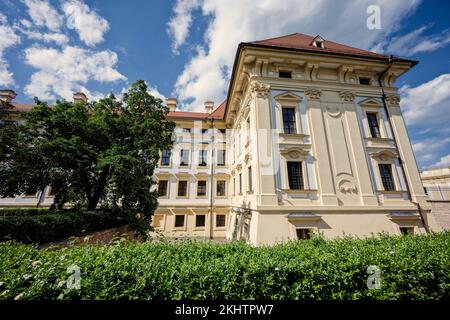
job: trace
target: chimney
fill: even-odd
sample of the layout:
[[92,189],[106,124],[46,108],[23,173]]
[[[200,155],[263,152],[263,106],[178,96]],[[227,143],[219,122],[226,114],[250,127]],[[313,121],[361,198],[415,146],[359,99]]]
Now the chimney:
[[86,103],[88,99],[86,95],[82,92],[77,92],[73,94],[73,97],[74,103],[78,103],[83,102],[81,103]]
[[0,90],[0,100],[7,103],[11,103],[14,98],[15,100],[16,94],[14,90],[6,89],[2,89],[4,90]]
[[212,101],[205,101],[205,103],[204,104],[206,113],[209,113],[209,115],[212,111],[214,106],[214,102]]
[[169,109],[170,112],[174,112],[176,109],[177,103],[177,99],[175,98],[166,98],[166,105]]

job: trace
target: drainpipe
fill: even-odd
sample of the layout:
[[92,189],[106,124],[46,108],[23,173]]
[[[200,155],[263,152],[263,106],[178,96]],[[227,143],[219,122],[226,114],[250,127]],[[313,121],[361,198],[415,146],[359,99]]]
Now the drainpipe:
[[[383,107],[387,117],[391,130],[394,142],[395,148],[399,150],[396,136],[394,132],[388,108],[387,108],[385,91],[381,80],[383,77],[392,66],[393,64],[393,57],[391,54],[389,57],[388,65],[384,71],[379,75],[378,80],[379,87],[381,88],[382,93],[382,97]],[[412,201],[412,198],[408,180],[405,173],[404,164],[402,160],[398,154],[398,160],[400,164],[401,171],[406,183],[408,198],[411,202],[417,206],[419,213],[421,221],[427,233],[430,232],[427,224],[426,223],[419,203]]]

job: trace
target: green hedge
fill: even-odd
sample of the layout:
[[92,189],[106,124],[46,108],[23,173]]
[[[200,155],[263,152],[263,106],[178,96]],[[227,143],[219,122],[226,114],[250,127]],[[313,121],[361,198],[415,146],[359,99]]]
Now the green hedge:
[[[99,246],[87,245],[59,250],[37,250],[31,246],[10,242],[0,243],[0,299],[233,299],[450,299],[450,232],[418,236],[381,236],[362,240],[344,238],[327,242],[319,238],[267,247],[254,247],[241,243],[222,244],[206,242],[175,243],[163,242],[155,243],[147,242],[142,244],[119,241],[111,245]],[[367,289],[367,267],[376,264],[381,270],[381,289]],[[81,269],[81,289],[67,289],[66,282],[69,276],[67,268],[76,265]]]
[[58,213],[62,212],[62,210],[56,211],[51,211],[47,208],[3,208],[1,209],[0,210],[0,217],[11,216],[33,216],[46,214],[51,213]]
[[0,217],[0,241],[5,241],[9,239],[14,239],[26,243],[45,243],[64,239],[73,236],[78,236],[90,232],[118,226],[125,224],[124,220],[119,218],[117,214],[113,212],[97,210],[95,211],[84,211],[66,210],[52,211],[44,209],[16,209],[12,210],[8,209],[8,214]]

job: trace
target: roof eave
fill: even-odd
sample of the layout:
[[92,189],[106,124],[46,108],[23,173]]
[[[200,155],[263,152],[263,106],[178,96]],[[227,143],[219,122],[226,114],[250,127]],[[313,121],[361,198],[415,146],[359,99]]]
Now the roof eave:
[[[227,95],[227,99],[223,119],[225,120],[227,115],[228,109],[228,105],[230,101],[231,89],[233,85],[235,76],[235,72],[238,64],[239,55],[243,47],[247,47],[262,48],[282,50],[288,51],[301,52],[322,54],[329,55],[336,55],[340,56],[357,58],[362,59],[374,60],[383,61],[389,62],[389,57],[373,57],[361,55],[354,54],[338,53],[323,51],[307,50],[298,48],[290,48],[268,45],[254,43],[248,42],[241,42],[238,46],[235,57],[230,81]],[[405,59],[398,57],[393,57],[393,60],[396,61],[406,63],[410,63],[411,68],[418,64],[420,62],[416,60]]]

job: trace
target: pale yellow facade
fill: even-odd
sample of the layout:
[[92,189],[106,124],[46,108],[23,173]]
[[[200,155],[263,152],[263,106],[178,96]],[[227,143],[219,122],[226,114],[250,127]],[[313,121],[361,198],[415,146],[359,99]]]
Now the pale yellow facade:
[[420,172],[425,191],[428,197],[428,201],[432,209],[430,214],[429,223],[431,230],[436,231],[450,230],[450,166],[445,168],[441,168],[425,170]]
[[[406,62],[394,62],[381,80],[386,97],[384,106],[381,89],[376,79],[387,67],[386,61],[312,53],[241,46],[237,54],[223,122],[215,120],[215,125],[227,127],[227,166],[223,173],[227,181],[227,198],[220,201],[214,199],[213,210],[227,214],[225,230],[208,229],[196,231],[194,215],[198,212],[208,212],[210,203],[202,207],[195,206],[195,197],[183,202],[173,197],[171,201],[161,200],[157,214],[166,223],[161,229],[170,234],[221,237],[225,234],[227,239],[247,239],[251,244],[262,245],[297,239],[304,228],[309,233],[319,233],[330,239],[344,234],[364,237],[383,232],[392,234],[411,233],[425,233],[427,220],[430,211],[399,104],[399,97],[395,83],[396,79],[412,66]],[[301,189],[290,189],[287,165],[293,162],[300,163],[303,185]],[[283,108],[293,108],[295,133],[285,133],[283,126]],[[385,190],[379,168],[379,164],[391,169],[394,190]],[[180,231],[173,228],[176,211],[187,214],[186,228]],[[372,138],[368,120],[369,113],[378,120],[379,136]],[[195,190],[195,180],[198,173],[194,170],[186,173],[191,175],[191,190]],[[291,72],[291,78],[280,78],[279,70]],[[369,78],[369,84],[359,84],[360,77]],[[171,179],[175,182],[178,177],[175,173]]]

